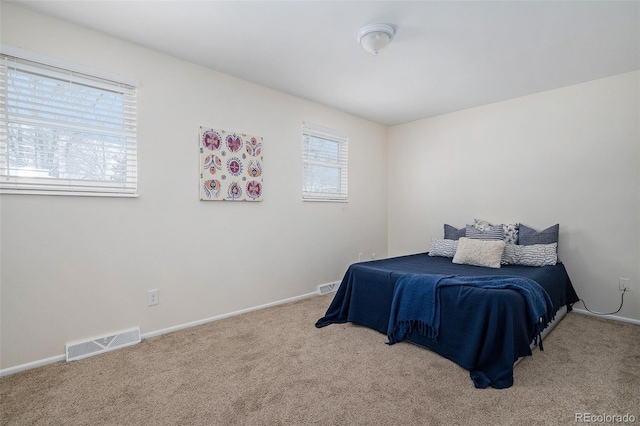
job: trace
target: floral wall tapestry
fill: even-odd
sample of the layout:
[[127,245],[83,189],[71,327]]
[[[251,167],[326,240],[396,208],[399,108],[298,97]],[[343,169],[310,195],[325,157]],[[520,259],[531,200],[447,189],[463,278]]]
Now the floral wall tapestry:
[[200,200],[243,201],[262,201],[263,191],[262,164],[263,160],[262,151],[262,137],[236,133],[218,129],[205,128],[201,126],[199,134],[200,188]]

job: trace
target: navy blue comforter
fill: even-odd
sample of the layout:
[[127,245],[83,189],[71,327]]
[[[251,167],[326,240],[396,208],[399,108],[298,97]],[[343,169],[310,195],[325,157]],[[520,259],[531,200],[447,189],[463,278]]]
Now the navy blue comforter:
[[[464,285],[452,285],[440,288],[440,325],[436,340],[417,331],[411,332],[406,336],[406,340],[428,348],[453,361],[469,371],[475,386],[479,388],[505,388],[513,385],[513,364],[519,357],[531,355],[530,344],[535,337],[535,330],[531,329],[527,316],[527,302],[521,294],[512,289],[487,289]],[[322,327],[335,323],[351,322],[372,328],[387,335],[395,284],[400,277],[406,274],[433,274],[463,276],[521,276],[535,281],[546,290],[553,304],[553,312],[565,305],[575,303],[578,299],[563,264],[541,267],[529,267],[510,265],[497,269],[453,264],[449,258],[431,257],[425,253],[355,264],[349,267],[335,296],[324,317],[317,321],[316,327]]]

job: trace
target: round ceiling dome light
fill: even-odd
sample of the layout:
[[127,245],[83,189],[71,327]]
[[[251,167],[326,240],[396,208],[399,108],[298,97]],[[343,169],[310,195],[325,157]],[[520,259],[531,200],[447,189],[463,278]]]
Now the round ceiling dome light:
[[394,28],[388,24],[371,24],[364,27],[357,32],[356,37],[358,42],[365,51],[374,55],[377,55],[379,51],[385,48],[393,38],[395,34]]

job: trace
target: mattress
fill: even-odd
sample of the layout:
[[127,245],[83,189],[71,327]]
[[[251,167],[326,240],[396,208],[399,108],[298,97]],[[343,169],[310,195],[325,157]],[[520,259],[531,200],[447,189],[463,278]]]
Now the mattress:
[[[436,340],[424,336],[417,332],[409,333],[407,340],[436,352],[468,370],[475,386],[479,388],[493,387],[504,388],[513,385],[513,365],[521,357],[531,355],[531,344],[536,336],[528,325],[526,316],[527,306],[521,295],[513,290],[489,290],[464,286],[453,286],[440,289],[440,329]],[[396,281],[405,274],[444,274],[454,276],[513,276],[529,278],[540,284],[549,295],[555,312],[576,302],[578,298],[563,264],[559,263],[553,266],[535,267],[508,265],[498,269],[455,264],[449,258],[432,257],[424,253],[354,264],[349,267],[333,300],[324,317],[318,320],[315,327],[322,327],[335,323],[351,322],[369,327],[387,335],[392,300]]]

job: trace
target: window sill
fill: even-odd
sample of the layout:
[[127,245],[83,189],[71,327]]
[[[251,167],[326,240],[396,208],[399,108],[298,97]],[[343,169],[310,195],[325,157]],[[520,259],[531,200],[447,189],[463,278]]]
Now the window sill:
[[39,195],[62,196],[73,196],[96,197],[109,197],[132,198],[138,198],[140,194],[112,193],[84,192],[79,191],[75,192],[71,191],[53,191],[31,190],[20,190],[0,189],[0,195],[8,195],[12,194],[17,195]]

